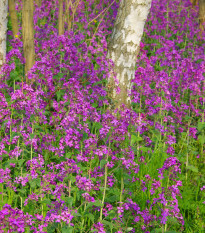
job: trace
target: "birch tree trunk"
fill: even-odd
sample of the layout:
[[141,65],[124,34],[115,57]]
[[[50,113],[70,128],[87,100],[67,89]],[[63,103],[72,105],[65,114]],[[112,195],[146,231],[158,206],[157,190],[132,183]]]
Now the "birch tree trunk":
[[114,72],[116,73],[116,77],[119,82],[119,86],[121,90],[119,94],[116,93],[116,87],[113,74],[108,81],[108,89],[109,91],[108,96],[112,99],[111,109],[118,107],[123,104],[130,108],[131,100],[128,94],[131,90],[132,85],[131,82],[135,75],[135,70],[136,58],[139,51],[139,47],[144,28],[145,23],[148,16],[151,5],[151,0],[121,0],[117,16],[112,34],[108,46],[108,53],[107,58],[111,59],[114,63]]
[[64,21],[63,6],[63,0],[59,0],[59,9],[58,24],[58,33],[59,35],[63,35],[64,33]]
[[11,20],[12,28],[13,35],[14,37],[19,34],[19,30],[18,23],[17,13],[15,7],[15,0],[9,0],[8,2],[9,8],[9,12]]
[[8,0],[0,0],[0,70],[5,60],[6,54],[6,46],[7,30],[7,24],[8,18],[7,20],[8,8]]
[[33,15],[34,7],[33,0],[23,0],[22,17],[22,25],[23,43],[23,47],[25,62],[25,74],[29,73],[28,72],[34,64],[35,62],[35,56],[34,37],[34,30]]
[[199,0],[199,21],[200,35],[202,38],[202,33],[204,30],[205,26],[203,25],[205,22],[205,0]]

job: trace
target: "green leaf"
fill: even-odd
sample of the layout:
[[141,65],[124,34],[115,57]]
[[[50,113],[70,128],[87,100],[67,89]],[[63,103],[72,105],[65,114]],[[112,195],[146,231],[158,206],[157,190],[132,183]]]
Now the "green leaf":
[[24,197],[24,195],[26,192],[26,190],[21,189],[17,189],[17,191],[20,197]]
[[125,230],[128,232],[134,229],[131,227],[129,227]]
[[90,203],[95,206],[100,207],[104,204],[100,203],[102,202],[98,200],[97,201]]
[[149,148],[147,147],[140,147],[140,150],[143,152],[147,152],[152,149]]
[[109,197],[109,202],[113,203],[114,202],[117,200],[117,196],[115,195],[113,195]]
[[105,188],[105,190],[110,190],[110,188],[106,187],[108,188],[103,187],[99,187],[100,191],[103,192]]
[[68,102],[64,103],[64,106],[66,106],[70,105],[70,101],[66,101]]
[[101,207],[102,205],[101,201],[97,200],[98,201],[88,203],[88,205],[87,205],[86,209],[87,211],[90,207],[94,206]]
[[70,174],[69,174],[68,178],[71,182],[75,182],[76,181],[76,177],[74,175]]
[[103,159],[100,161],[100,168],[103,168],[106,163],[107,165],[107,161]]
[[21,167],[25,161],[25,159],[22,159],[18,160],[19,167]]
[[63,73],[59,73],[53,76],[54,79],[58,79],[58,80],[62,78],[63,78],[64,74]]
[[72,153],[71,152],[67,152],[66,154],[66,158],[71,158]]
[[[30,200],[28,203],[24,208],[25,213],[34,213],[35,209],[36,209],[34,204],[33,203],[32,204]],[[21,197],[23,197],[22,195]]]
[[187,115],[185,116],[185,120],[189,121],[193,120],[191,119],[193,118]]
[[131,146],[138,141],[142,141],[143,140],[142,137],[139,137],[133,134],[131,136]]
[[200,131],[205,128],[205,122],[198,122],[198,126],[197,127],[198,131]]
[[73,227],[72,226],[68,227],[70,226],[64,226],[62,229],[62,233],[72,233],[73,231]]
[[103,220],[102,223],[103,223],[108,226],[109,226],[112,231],[113,228],[113,223],[109,222],[110,221]]
[[12,132],[11,137],[12,140],[15,136],[19,136],[19,133],[15,132]]
[[192,165],[188,165],[187,168],[187,169],[192,171],[193,172],[198,173],[198,168]]
[[34,132],[33,134],[30,134],[30,139],[33,139],[35,136]]
[[84,217],[88,217],[93,223],[94,221],[94,215],[90,213],[86,213],[84,216]]
[[17,71],[14,71],[10,72],[10,78],[13,80],[17,81],[21,81],[21,80],[20,76],[19,76]]
[[53,224],[49,224],[47,228],[47,233],[51,233],[55,232],[55,229],[58,228],[59,224],[60,223],[51,223]]
[[77,212],[78,213],[74,212],[71,214],[75,217],[81,217],[82,215],[81,214]]
[[200,136],[199,134],[198,139],[201,144],[204,144],[205,142],[205,136],[204,138],[201,134]]
[[74,198],[72,197],[66,197],[65,200],[66,204],[70,206],[71,208],[73,203]]
[[99,230],[95,228],[91,231],[89,232],[95,232]]
[[83,133],[83,140],[84,140],[88,138],[88,133]]
[[61,100],[62,96],[64,96],[65,93],[64,90],[60,90],[56,92],[57,100],[57,101]]
[[33,179],[29,181],[29,183],[31,187],[32,188],[36,188],[34,187],[39,186],[40,188],[41,184],[41,179],[39,178],[35,179]]
[[104,127],[98,122],[96,122],[95,125],[95,129],[99,130],[100,129]]
[[153,230],[152,229],[151,233],[159,233],[163,232],[164,229],[162,228],[158,228]]
[[11,159],[7,161],[4,163],[4,166],[8,167],[9,165],[10,167],[10,163],[17,164],[19,162],[15,159]]
[[45,204],[43,203],[50,205],[51,205],[51,200],[49,199],[45,199],[40,202],[43,204]]
[[31,188],[35,188],[36,187],[36,183],[35,180],[30,180],[29,183],[31,187]]
[[164,233],[178,233],[175,231],[167,231]]
[[93,103],[92,106],[93,107],[95,108],[99,106],[98,105],[97,103]]
[[39,178],[36,179],[36,183],[40,188],[41,184],[41,179]]
[[92,85],[95,86],[103,83],[101,82],[103,81],[97,81],[99,82],[96,82]]

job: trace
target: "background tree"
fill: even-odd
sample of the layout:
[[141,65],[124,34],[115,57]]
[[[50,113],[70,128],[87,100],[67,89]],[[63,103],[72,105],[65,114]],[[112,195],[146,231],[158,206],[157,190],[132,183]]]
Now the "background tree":
[[15,8],[15,0],[8,0],[9,9],[10,19],[11,17],[12,31],[14,36],[18,35],[19,33],[18,20],[17,16],[17,12]]
[[23,47],[25,62],[25,74],[29,73],[28,72],[34,64],[35,62],[35,56],[34,37],[34,30],[33,15],[34,7],[33,0],[23,0],[22,17],[22,27],[23,43]]
[[72,2],[71,0],[66,0],[66,13],[65,20],[67,23],[67,29],[69,32],[71,28],[71,24],[72,20],[70,14],[70,9]]
[[8,8],[8,0],[0,0],[0,70],[5,60],[6,54],[6,46],[7,30],[7,24],[8,18],[7,20]]
[[193,7],[197,5],[198,1],[199,0],[190,0],[192,4]]
[[119,94],[116,91],[116,86],[114,80],[114,76],[112,75],[108,82],[109,95],[113,102],[112,104],[112,108],[119,107],[122,103],[129,107],[130,107],[131,102],[130,98],[128,94],[131,90],[132,85],[131,82],[135,75],[135,70],[136,58],[138,54],[139,50],[140,41],[143,34],[144,27],[151,5],[151,0],[122,0],[119,7],[117,17],[115,22],[114,27],[110,40],[108,47],[108,58],[112,59],[114,63],[114,72],[116,73],[116,77],[119,82],[119,86],[121,90]]
[[63,35],[64,33],[64,21],[63,6],[63,2],[64,2],[63,0],[59,0],[59,9],[58,24],[58,33],[59,35]]
[[199,21],[200,35],[202,38],[202,32],[204,31],[204,27],[205,27],[203,24],[205,23],[205,0],[199,0]]
[[[58,25],[58,31],[59,35],[60,35],[64,34],[65,30],[65,23],[67,23],[67,30],[70,31],[72,27],[72,22],[74,22],[75,14],[78,7],[80,3],[80,0],[75,0],[77,1],[72,2],[72,0],[59,0],[59,8]],[[65,14],[63,9],[64,9],[63,5],[65,2]]]
[[204,27],[203,23],[205,22],[205,0],[190,0],[192,4],[192,7],[195,7],[197,4],[198,2],[199,6],[199,14],[198,16],[199,20],[200,36],[201,38],[202,36],[202,32],[204,31]]

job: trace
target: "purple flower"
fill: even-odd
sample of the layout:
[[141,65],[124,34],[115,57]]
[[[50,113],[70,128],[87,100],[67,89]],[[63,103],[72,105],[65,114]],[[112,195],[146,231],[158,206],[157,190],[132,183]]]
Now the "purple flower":
[[163,224],[166,224],[167,218],[167,217],[169,214],[168,215],[169,211],[169,210],[165,208],[162,212],[161,217],[161,221],[159,221]]

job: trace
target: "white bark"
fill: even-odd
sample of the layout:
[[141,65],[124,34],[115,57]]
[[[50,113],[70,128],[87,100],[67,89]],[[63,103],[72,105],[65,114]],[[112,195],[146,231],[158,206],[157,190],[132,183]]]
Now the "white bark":
[[3,64],[5,60],[6,54],[6,44],[7,28],[7,24],[8,18],[7,20],[8,8],[8,0],[0,0],[0,69]]
[[112,34],[110,40],[108,47],[108,53],[107,57],[114,62],[114,70],[117,76],[116,77],[119,82],[119,86],[121,90],[120,94],[116,94],[115,84],[112,76],[108,82],[108,88],[110,88],[110,98],[116,102],[115,107],[119,106],[123,103],[129,107],[131,101],[128,94],[131,90],[131,81],[134,77],[135,71],[136,58],[139,51],[139,47],[144,28],[145,23],[148,16],[151,5],[151,0],[121,0],[117,16]]

